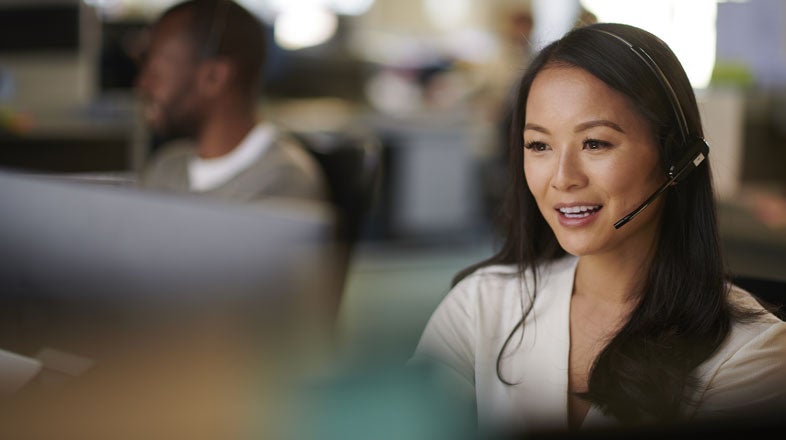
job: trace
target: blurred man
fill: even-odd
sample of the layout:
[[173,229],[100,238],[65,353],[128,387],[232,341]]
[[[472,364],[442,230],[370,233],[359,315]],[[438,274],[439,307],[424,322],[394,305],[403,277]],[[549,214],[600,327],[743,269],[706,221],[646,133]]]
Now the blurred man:
[[261,91],[266,48],[264,29],[257,18],[232,0],[189,0],[169,8],[151,27],[149,50],[139,76],[137,86],[144,103],[144,117],[152,131],[159,137],[173,140],[158,148],[140,174],[141,187],[166,191],[199,193],[231,200],[250,201],[271,197],[286,197],[313,200],[327,200],[327,187],[318,165],[310,154],[291,138],[257,115],[257,99]]

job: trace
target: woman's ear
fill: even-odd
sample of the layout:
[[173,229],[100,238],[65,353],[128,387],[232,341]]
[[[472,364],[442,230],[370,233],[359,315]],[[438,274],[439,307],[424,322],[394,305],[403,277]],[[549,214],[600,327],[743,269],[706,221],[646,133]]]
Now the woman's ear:
[[231,76],[232,67],[230,62],[225,59],[218,58],[204,61],[200,67],[198,79],[198,85],[200,93],[205,97],[210,98],[215,98],[223,94],[228,89]]

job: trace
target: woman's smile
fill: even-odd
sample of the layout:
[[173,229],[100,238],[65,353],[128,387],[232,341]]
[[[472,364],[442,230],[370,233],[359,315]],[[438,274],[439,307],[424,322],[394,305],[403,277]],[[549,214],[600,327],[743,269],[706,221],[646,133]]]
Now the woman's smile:
[[598,204],[578,203],[576,204],[571,204],[559,205],[554,209],[558,214],[560,224],[567,227],[579,227],[587,225],[593,222],[598,216],[599,211],[604,207]]

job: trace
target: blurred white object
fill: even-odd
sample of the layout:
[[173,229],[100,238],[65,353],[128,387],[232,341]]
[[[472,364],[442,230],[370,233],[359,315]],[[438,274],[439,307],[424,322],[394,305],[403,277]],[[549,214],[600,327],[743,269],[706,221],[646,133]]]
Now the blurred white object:
[[558,39],[573,28],[579,15],[580,8],[579,0],[532,0],[532,9],[534,26],[532,39],[533,49],[537,51],[541,49],[553,41]]
[[0,349],[0,395],[9,395],[16,392],[28,383],[39,373],[42,368],[42,363],[38,360]]
[[372,77],[366,85],[366,96],[373,107],[382,113],[401,116],[414,112],[422,107],[422,91],[416,83],[395,72],[383,70]]
[[733,89],[707,89],[696,91],[697,101],[702,119],[705,137],[710,147],[709,159],[712,169],[713,180],[716,196],[719,200],[728,200],[737,196],[740,190],[743,166],[743,135],[744,123],[743,119],[744,103],[744,97],[741,91]]
[[318,5],[293,5],[282,10],[276,19],[274,33],[276,43],[284,49],[295,50],[319,45],[329,40],[337,32],[338,20],[334,12]]
[[623,0],[581,0],[582,5],[592,12],[600,22],[619,22],[639,27],[656,35],[665,41],[676,54],[683,66],[693,86],[699,88],[706,87],[710,82],[712,71],[715,63],[716,47],[716,36],[717,0],[639,0],[635,1]]

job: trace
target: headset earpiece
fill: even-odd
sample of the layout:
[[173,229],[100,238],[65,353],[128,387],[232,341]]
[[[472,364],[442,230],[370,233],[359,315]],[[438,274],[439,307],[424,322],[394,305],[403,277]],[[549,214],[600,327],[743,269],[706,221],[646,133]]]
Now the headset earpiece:
[[684,179],[687,175],[707,158],[709,151],[709,146],[704,139],[697,137],[691,137],[682,158],[675,164],[671,165],[668,170],[668,176],[673,185],[675,185]]

